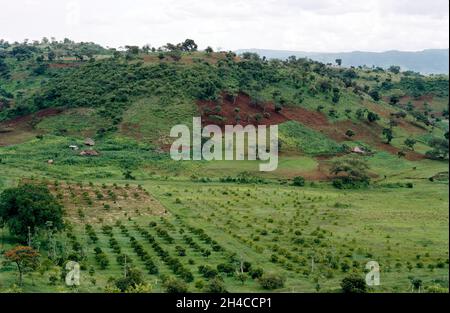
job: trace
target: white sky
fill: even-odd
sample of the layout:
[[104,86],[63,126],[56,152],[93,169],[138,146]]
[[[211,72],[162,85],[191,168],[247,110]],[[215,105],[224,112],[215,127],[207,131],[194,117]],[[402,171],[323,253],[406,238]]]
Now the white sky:
[[191,37],[203,48],[210,44],[214,49],[233,50],[244,48],[253,48],[327,52],[404,50],[413,51],[431,48],[449,48],[449,0],[219,0],[23,0],[0,0],[0,38],[12,41],[21,41],[26,38],[31,40],[54,37],[59,40],[65,37],[78,41],[91,41],[112,47],[150,44],[157,47],[169,42],[176,43]]

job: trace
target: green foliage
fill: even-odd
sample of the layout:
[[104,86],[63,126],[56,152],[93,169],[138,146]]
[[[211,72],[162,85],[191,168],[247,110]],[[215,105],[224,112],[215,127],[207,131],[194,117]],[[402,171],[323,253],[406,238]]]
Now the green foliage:
[[346,293],[365,293],[367,290],[367,288],[365,280],[361,277],[355,274],[351,274],[343,279],[341,282],[341,287],[343,292]]
[[374,122],[380,119],[378,114],[377,114],[373,112],[369,111],[367,115],[367,120],[370,122]]
[[284,287],[285,279],[281,276],[277,274],[271,273],[266,273],[268,274],[263,274],[258,280],[262,288],[270,290],[277,289]]
[[428,158],[442,160],[447,158],[449,154],[449,141],[448,139],[438,138],[433,138],[429,143],[430,147],[434,148],[433,149],[426,152],[426,155]]
[[293,185],[295,186],[299,186],[301,187],[305,185],[305,181],[304,177],[300,176],[295,176],[297,177],[294,177],[293,181]]
[[115,280],[115,285],[120,291],[124,292],[144,283],[142,272],[135,268],[127,268],[126,273],[126,277],[125,277]]
[[23,241],[27,236],[29,231],[33,233],[38,230],[46,228],[48,223],[51,222],[54,229],[58,230],[62,229],[64,225],[63,220],[63,208],[51,194],[46,186],[40,185],[25,184],[18,187],[4,190],[0,197],[0,216],[8,226],[11,232],[20,237]]
[[389,144],[392,140],[394,138],[392,129],[390,128],[384,128],[382,132],[383,136],[386,138],[386,142]]
[[188,291],[188,287],[184,281],[176,278],[174,277],[168,277],[168,278],[164,280],[163,284],[167,293],[185,293]]
[[368,173],[369,166],[364,158],[351,156],[352,157],[347,157],[334,161],[330,169],[330,173],[334,175],[333,184],[336,188],[343,189],[352,189],[357,188],[364,187],[368,185],[370,180]]

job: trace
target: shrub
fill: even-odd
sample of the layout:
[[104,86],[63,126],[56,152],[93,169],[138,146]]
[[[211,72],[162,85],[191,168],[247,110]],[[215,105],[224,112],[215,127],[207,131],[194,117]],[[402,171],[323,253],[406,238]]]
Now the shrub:
[[219,277],[215,277],[209,281],[205,289],[206,292],[215,293],[227,293],[227,291],[223,282]]
[[366,291],[366,283],[364,279],[357,275],[353,274],[351,275],[346,277],[342,280],[340,286],[341,284],[342,291],[345,293],[365,293]]
[[295,186],[299,186],[301,187],[305,185],[305,181],[304,177],[300,176],[296,176],[298,177],[294,177],[293,181],[293,185]]
[[271,273],[267,273],[269,274],[264,274],[259,278],[259,282],[262,288],[269,290],[277,289],[280,288],[284,287],[284,285],[285,279],[281,276],[277,274]]
[[188,288],[186,283],[183,281],[174,277],[169,277],[163,282],[163,286],[165,287],[167,293],[184,293],[188,292]]
[[253,279],[257,279],[261,277],[262,277],[263,273],[264,275],[264,270],[261,268],[255,268],[250,271],[250,275]]

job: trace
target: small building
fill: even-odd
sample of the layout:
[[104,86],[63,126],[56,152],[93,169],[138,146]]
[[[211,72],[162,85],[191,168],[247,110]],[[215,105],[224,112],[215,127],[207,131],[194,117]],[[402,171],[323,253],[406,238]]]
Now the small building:
[[49,159],[47,162],[49,165],[54,164],[54,160],[53,159]]
[[90,138],[86,138],[84,141],[84,144],[88,146],[93,146],[95,145],[95,141],[94,140]]
[[95,150],[84,150],[79,153],[80,156],[99,156],[99,152],[98,152]]
[[361,154],[365,154],[366,152],[362,149],[359,147],[355,147],[351,149],[351,152],[354,153]]
[[70,145],[69,148],[73,150],[78,150],[79,149],[77,145]]

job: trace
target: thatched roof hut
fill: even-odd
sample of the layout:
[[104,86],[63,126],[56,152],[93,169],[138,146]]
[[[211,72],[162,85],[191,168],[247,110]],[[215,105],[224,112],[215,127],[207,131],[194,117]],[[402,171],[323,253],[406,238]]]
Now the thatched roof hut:
[[84,150],[79,153],[80,156],[98,156],[101,154],[95,150]]

